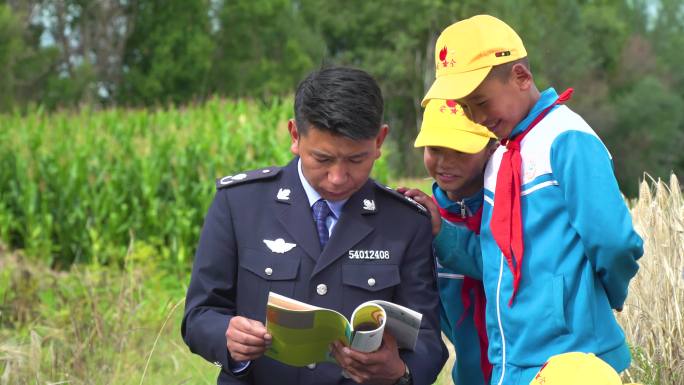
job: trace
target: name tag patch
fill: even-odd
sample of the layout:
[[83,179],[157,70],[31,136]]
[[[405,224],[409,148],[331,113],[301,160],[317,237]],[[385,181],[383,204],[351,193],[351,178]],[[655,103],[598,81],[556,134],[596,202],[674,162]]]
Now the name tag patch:
[[349,250],[348,254],[350,259],[358,259],[385,260],[389,260],[390,258],[388,250]]

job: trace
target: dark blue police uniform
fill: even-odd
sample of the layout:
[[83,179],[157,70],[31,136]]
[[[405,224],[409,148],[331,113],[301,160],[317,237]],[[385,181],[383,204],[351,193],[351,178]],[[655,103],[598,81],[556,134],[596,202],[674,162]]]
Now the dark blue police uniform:
[[[236,376],[231,372],[225,334],[231,317],[237,315],[264,322],[268,292],[272,291],[317,306],[334,309],[349,317],[356,306],[365,301],[376,299],[388,300],[408,307],[424,314],[415,351],[400,351],[400,355],[412,374],[414,384],[430,384],[440,371],[447,357],[446,349],[441,339],[439,323],[439,299],[436,286],[430,220],[422,207],[405,199],[402,195],[369,179],[362,188],[349,198],[326,246],[321,250],[309,203],[299,177],[296,158],[284,168],[275,167],[257,170],[223,178],[216,182],[218,190],[206,217],[194,263],[182,327],[183,338],[192,351],[221,367],[217,384],[353,384],[352,380],[343,377],[339,365],[323,363],[302,368],[288,366],[266,357],[252,361],[246,375]],[[281,249],[266,241],[296,245]]]

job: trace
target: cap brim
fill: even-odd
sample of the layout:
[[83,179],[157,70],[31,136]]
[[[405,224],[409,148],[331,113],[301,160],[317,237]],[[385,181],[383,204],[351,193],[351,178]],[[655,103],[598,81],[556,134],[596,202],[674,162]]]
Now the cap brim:
[[421,130],[418,135],[414,144],[414,147],[423,147],[428,146],[443,147],[470,154],[475,154],[481,152],[489,142],[490,138],[479,135],[466,131],[459,131],[449,135],[445,135],[425,130]]
[[422,108],[426,106],[429,100],[434,99],[452,100],[456,99],[460,99],[472,93],[482,82],[486,78],[492,67],[485,67],[476,70],[460,73],[443,75],[437,78],[428,91],[421,103]]

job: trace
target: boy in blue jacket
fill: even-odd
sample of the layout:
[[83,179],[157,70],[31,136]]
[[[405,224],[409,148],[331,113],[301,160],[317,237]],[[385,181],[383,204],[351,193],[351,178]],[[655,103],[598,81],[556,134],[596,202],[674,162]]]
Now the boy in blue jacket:
[[[483,179],[485,164],[496,148],[496,137],[484,127],[473,123],[466,117],[462,109],[455,101],[433,99],[425,109],[420,132],[415,141],[415,147],[424,147],[424,165],[429,175],[434,179],[432,200],[436,203],[440,214],[433,213],[433,227],[435,236],[440,226],[440,216],[454,225],[479,234],[483,199]],[[473,271],[465,276],[438,264],[438,284],[441,304],[440,321],[442,330],[453,345],[456,353],[456,358],[452,371],[453,383],[460,385],[482,385],[489,381],[492,367],[487,358],[487,338],[484,319],[486,302],[483,289],[481,271]],[[406,196],[428,198],[425,194],[415,189],[405,191]]]
[[552,87],[540,93],[535,86],[521,38],[507,24],[491,16],[480,15],[453,24],[442,32],[436,43],[436,79],[423,101],[456,99],[471,120],[486,127],[500,139],[502,144],[489,160],[484,177],[484,203],[480,236],[444,221],[433,244],[441,264],[456,271],[466,272],[481,269],[487,301],[486,318],[490,360],[494,366],[491,383],[501,385],[528,384],[549,356],[571,351],[593,353],[619,372],[629,367],[630,353],[623,333],[612,311],[622,309],[630,280],[638,270],[637,261],[643,253],[643,241],[636,232],[613,173],[611,156],[597,135],[583,119],[562,103],[570,98],[571,89],[559,95]]

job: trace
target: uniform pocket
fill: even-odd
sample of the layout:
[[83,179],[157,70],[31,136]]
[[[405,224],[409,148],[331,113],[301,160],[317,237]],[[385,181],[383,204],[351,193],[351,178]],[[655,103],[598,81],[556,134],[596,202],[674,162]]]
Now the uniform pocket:
[[249,251],[243,254],[240,259],[240,266],[244,269],[267,281],[272,281],[293,280],[297,278],[300,262],[299,258],[286,258],[281,255],[269,255],[262,253]]
[[566,319],[565,310],[565,290],[564,277],[560,275],[558,276],[554,276],[552,282],[553,304],[553,321],[556,328],[561,334],[565,334],[569,332]]
[[360,264],[358,265],[346,265],[342,266],[342,279],[344,284],[350,286],[371,292],[377,292],[397,285],[401,282],[399,269],[397,265],[382,265]]
[[356,306],[364,302],[377,299],[391,301],[393,300],[394,292],[395,287],[401,283],[400,274],[399,269],[397,265],[367,263],[369,264],[351,264],[342,266],[342,281],[344,288],[344,295],[342,299],[343,307],[343,314],[351,315]]
[[300,267],[301,257],[299,253],[292,252],[285,254],[265,253],[261,251],[249,249],[241,249],[240,256],[237,294],[238,302],[238,312],[251,318],[263,321],[265,316],[265,309],[269,291],[290,297],[293,295]]

